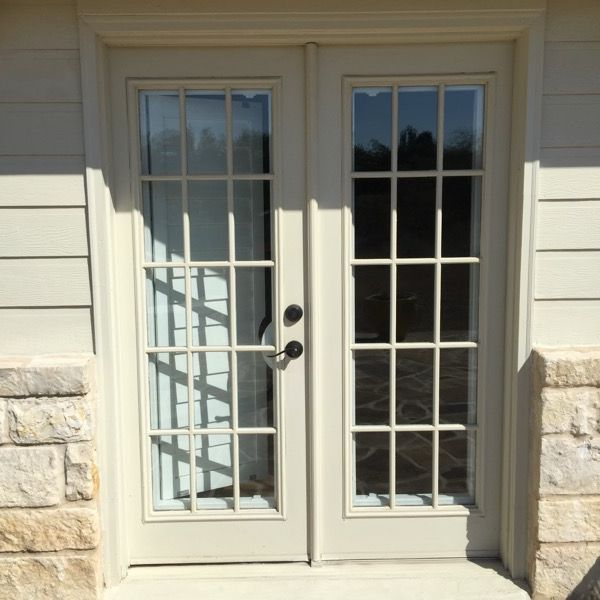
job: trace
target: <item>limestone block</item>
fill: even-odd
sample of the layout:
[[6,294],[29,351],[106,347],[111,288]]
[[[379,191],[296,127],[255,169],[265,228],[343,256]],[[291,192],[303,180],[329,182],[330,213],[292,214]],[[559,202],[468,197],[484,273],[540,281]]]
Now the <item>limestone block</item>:
[[582,386],[593,386],[600,387],[600,349],[596,348],[585,348],[587,349],[551,350],[538,349],[536,362],[537,366],[539,382],[543,386],[569,387]]
[[582,496],[580,497],[570,497],[558,499],[542,499],[538,506],[538,534],[540,542],[563,542],[600,541],[600,496]]
[[59,455],[59,450],[55,447],[0,447],[0,507],[29,507],[57,505],[63,496],[63,467]]
[[65,458],[66,488],[66,499],[73,501],[83,499],[87,500],[91,499],[95,496],[98,486],[98,477],[97,468],[95,462],[95,452],[92,443],[81,443],[79,444],[72,444],[67,447]]
[[25,557],[0,558],[0,600],[92,600],[99,597],[99,570],[97,557],[93,555],[77,556]]
[[28,444],[72,442],[91,440],[93,436],[92,401],[87,395],[76,397],[59,397],[49,398],[45,397],[28,400],[10,400],[8,408],[10,437],[15,444]]
[[600,592],[596,579],[597,561],[600,554],[600,543],[590,544],[584,543],[580,544],[566,544],[554,545],[542,544],[536,554],[536,571],[533,600],[562,600],[568,597],[573,593],[573,598],[579,598],[589,600],[600,599],[600,595],[594,595],[593,588]]
[[540,496],[555,494],[600,494],[600,437],[588,438],[576,438],[569,436],[556,436],[543,436],[541,442],[540,471]]
[[578,387],[574,388],[543,388],[541,395],[541,434],[556,433],[570,433],[575,436],[591,435],[600,432],[600,389],[587,387]]
[[0,552],[40,552],[66,550],[70,549],[79,550],[93,549],[98,545],[99,537],[98,517],[95,508],[79,507],[65,507],[57,510],[51,509],[8,509],[0,510]]
[[7,403],[7,401],[0,399],[0,444],[7,443],[9,441],[8,432]]
[[92,381],[91,355],[48,355],[31,357],[7,357],[0,359],[0,396],[9,397],[54,396],[70,396],[86,394],[90,389]]

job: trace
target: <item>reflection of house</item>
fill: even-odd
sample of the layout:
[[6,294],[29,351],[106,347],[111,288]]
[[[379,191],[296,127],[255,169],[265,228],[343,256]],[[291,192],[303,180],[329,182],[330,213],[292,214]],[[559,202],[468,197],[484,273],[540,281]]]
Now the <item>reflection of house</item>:
[[318,2],[143,3],[137,0],[1,0],[0,10],[0,600],[201,597],[372,597],[527,598],[547,599],[592,598],[600,585],[600,107],[600,6],[596,0],[537,0]]

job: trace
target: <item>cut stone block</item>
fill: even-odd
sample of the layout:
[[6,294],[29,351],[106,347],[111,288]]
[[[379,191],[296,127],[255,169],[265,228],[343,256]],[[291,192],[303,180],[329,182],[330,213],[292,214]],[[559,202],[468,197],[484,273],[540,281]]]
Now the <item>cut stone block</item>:
[[569,433],[575,436],[592,435],[600,432],[600,389],[587,387],[577,387],[573,388],[543,388],[541,395],[541,434],[558,433]]
[[67,447],[65,458],[66,488],[65,493],[67,499],[73,501],[82,499],[87,500],[94,498],[98,487],[98,477],[97,468],[95,462],[95,452],[92,443],[81,443],[79,444],[72,444]]
[[579,542],[586,541],[593,542],[600,541],[600,497],[590,496],[582,496],[557,499],[544,499],[539,502],[538,525],[539,529],[538,534],[540,542]]
[[547,349],[537,349],[535,359],[540,386],[566,387],[587,386],[600,387],[600,349],[571,349],[563,350]]

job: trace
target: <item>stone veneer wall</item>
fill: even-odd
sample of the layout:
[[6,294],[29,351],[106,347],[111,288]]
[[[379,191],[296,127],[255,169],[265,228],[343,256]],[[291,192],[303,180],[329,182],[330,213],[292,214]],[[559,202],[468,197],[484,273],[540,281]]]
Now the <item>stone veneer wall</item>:
[[532,451],[529,575],[536,600],[573,598],[585,600],[600,599],[600,349],[539,349],[533,356],[534,384]]
[[90,356],[66,355],[30,357],[0,357],[0,600],[86,600],[98,597],[100,588],[99,525],[96,497],[98,484],[94,458],[95,417],[93,364]]

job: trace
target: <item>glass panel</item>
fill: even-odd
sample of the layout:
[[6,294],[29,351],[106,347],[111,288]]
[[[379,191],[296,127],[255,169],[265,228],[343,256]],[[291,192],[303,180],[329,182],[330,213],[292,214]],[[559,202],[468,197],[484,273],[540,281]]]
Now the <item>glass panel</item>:
[[397,180],[397,257],[402,258],[425,257],[433,258],[435,254],[436,206],[436,178],[407,178]]
[[446,264],[441,266],[441,328],[440,337],[441,341],[477,341],[478,335],[478,307],[479,285],[479,264]]
[[353,215],[355,246],[355,258],[390,258],[390,179],[356,179],[354,182]]
[[237,352],[238,422],[240,427],[256,427],[273,426],[273,371],[265,362],[264,353],[246,352]]
[[355,341],[364,343],[375,342],[390,342],[390,272],[388,266],[356,266],[353,268],[354,276],[355,315]]
[[400,87],[398,91],[398,171],[432,170],[436,168],[437,111],[437,87]]
[[235,249],[236,260],[271,260],[271,219],[270,196],[270,181],[235,181],[234,186]]
[[270,116],[271,92],[267,91],[237,91],[232,91],[233,131],[233,169],[235,173],[270,173],[270,154],[271,132]]
[[446,424],[475,424],[477,417],[476,412],[477,390],[477,349],[440,349],[439,407],[439,422]]
[[139,93],[140,113],[140,135],[141,169],[143,175],[181,175],[181,164],[179,98],[178,91],[143,91]]
[[153,492],[153,507],[155,511],[170,510],[180,510],[189,508],[190,489],[189,436],[168,436],[152,437],[151,453]]
[[374,88],[358,88],[353,90],[353,148],[354,158],[353,162],[355,171],[391,171],[391,142],[392,120],[392,101],[391,88]]
[[410,424],[433,424],[433,351],[428,349],[403,349],[396,351],[396,423],[401,425]]
[[261,332],[265,322],[269,323],[272,319],[271,280],[271,269],[260,267],[252,268],[236,268],[236,308],[237,330],[237,345],[255,345],[260,343],[259,334],[259,328]]
[[446,177],[443,181],[442,220],[442,256],[462,257],[479,255],[481,200],[481,177]]
[[192,354],[194,389],[194,420],[196,428],[232,428],[231,413],[231,373],[230,354],[226,352],[205,352]]
[[431,504],[432,484],[432,432],[401,432],[396,434],[396,505],[410,506]]
[[148,341],[148,345],[152,347],[179,346],[186,346],[185,276],[183,268],[153,268],[146,270],[146,290]]
[[389,409],[390,395],[389,385],[390,373],[390,360],[388,351],[365,351],[354,351],[354,402],[355,412],[354,419],[356,425],[388,425],[390,421]]
[[187,153],[188,173],[193,175],[210,173],[219,174],[227,172],[226,144],[227,146],[225,93],[221,91],[186,91]]
[[240,497],[240,507],[249,509],[268,508],[275,508],[275,439],[273,435],[257,434],[244,434],[238,436],[239,442]]
[[181,183],[170,181],[168,182],[146,182],[142,184],[144,212],[145,244],[145,260],[157,262],[183,261],[183,218],[181,192]]
[[363,432],[354,434],[355,484],[354,506],[389,506],[389,433],[382,433]]
[[188,183],[188,193],[190,236],[190,257],[192,261],[206,261],[219,260],[224,261],[229,259],[228,236],[228,222],[227,185],[225,181],[194,181]]
[[439,435],[439,496],[438,501],[440,505],[456,504],[463,505],[473,505],[475,500],[475,468],[476,462],[475,449],[476,445],[475,438],[475,432],[461,431],[441,431]]
[[157,353],[148,355],[150,412],[151,429],[174,429],[187,427],[189,423],[188,386],[187,375],[187,353]]
[[192,345],[196,346],[215,345],[229,345],[229,285],[227,268],[191,268],[190,272],[192,315]]
[[435,265],[399,265],[397,269],[397,305],[396,328],[396,338],[398,342],[417,342],[433,340],[434,300],[434,285]]
[[444,169],[481,169],[483,160],[483,126],[484,104],[484,85],[459,85],[457,86],[446,86],[445,93],[444,148]]
[[222,509],[233,508],[233,448],[231,435],[225,434],[221,435],[201,435],[195,436],[196,456],[196,492],[198,509]]

